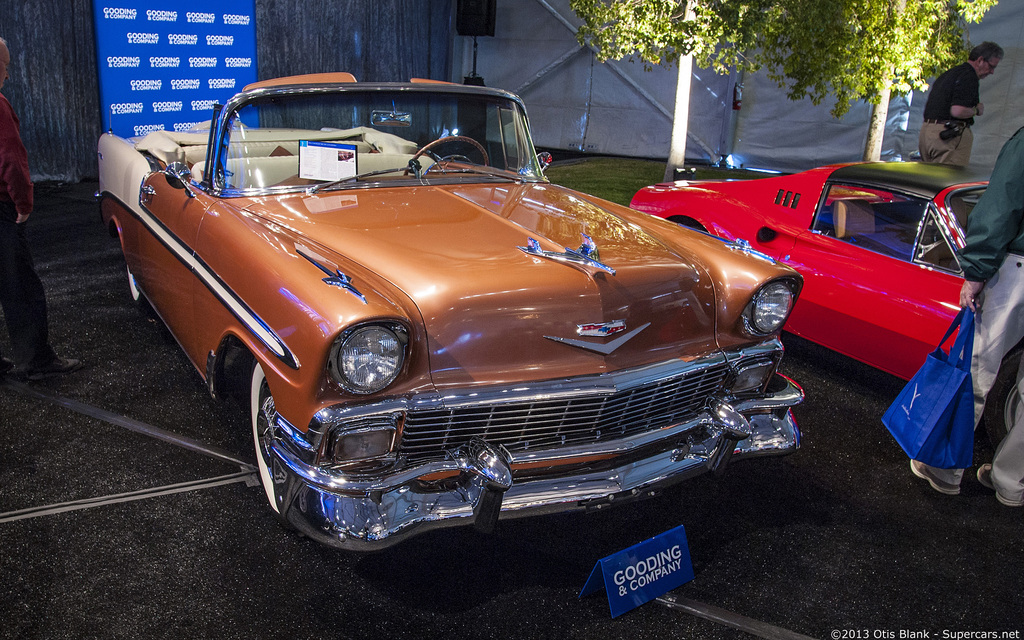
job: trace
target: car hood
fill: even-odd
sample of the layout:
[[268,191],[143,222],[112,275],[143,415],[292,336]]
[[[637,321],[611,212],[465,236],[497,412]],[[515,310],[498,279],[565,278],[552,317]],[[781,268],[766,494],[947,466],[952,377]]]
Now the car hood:
[[[706,271],[682,251],[672,247],[614,210],[615,205],[602,206],[564,188],[547,184],[511,183],[364,189],[257,199],[247,202],[246,211],[308,238],[322,251],[335,252],[382,277],[415,303],[425,328],[433,382],[439,387],[499,384],[602,372],[684,357],[696,357],[717,350],[715,289]],[[579,268],[524,252],[533,238],[543,250],[558,253],[581,248],[585,235],[593,239],[601,260],[616,273]],[[360,273],[352,273],[354,283],[358,288]]]

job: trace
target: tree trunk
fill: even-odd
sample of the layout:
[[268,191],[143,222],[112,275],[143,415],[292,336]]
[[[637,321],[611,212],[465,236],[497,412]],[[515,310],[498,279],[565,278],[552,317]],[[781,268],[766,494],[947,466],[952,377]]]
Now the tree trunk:
[[[879,94],[877,104],[873,104],[869,128],[863,155],[863,161],[876,161],[880,160],[881,149],[888,112],[891,94],[891,72],[887,72],[883,79],[884,88]],[[897,16],[905,12],[907,0],[895,0],[895,10]]]
[[880,94],[878,104],[873,104],[867,137],[863,154],[863,161],[879,161],[891,94],[891,90],[888,85]]
[[[692,54],[681,55],[678,61],[678,74],[669,155],[664,176],[664,181],[673,181],[676,167],[682,167],[685,163],[685,154],[688,131],[688,120],[693,61]],[[692,5],[692,0],[686,0],[685,20],[692,20],[694,16]]]
[[664,181],[670,181],[674,179],[675,168],[685,165],[685,154],[688,129],[688,118],[692,72],[692,55],[680,56],[678,67],[678,76],[669,154],[664,177]]

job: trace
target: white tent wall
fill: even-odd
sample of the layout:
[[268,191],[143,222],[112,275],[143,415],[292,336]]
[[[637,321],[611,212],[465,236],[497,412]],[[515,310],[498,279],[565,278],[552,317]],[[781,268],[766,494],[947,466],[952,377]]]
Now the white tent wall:
[[[645,70],[642,64],[626,60],[602,64],[574,38],[579,21],[565,0],[497,0],[495,37],[479,37],[476,70],[488,85],[520,93],[529,111],[536,141],[539,147],[662,159],[667,158],[676,81],[676,67]],[[725,155],[734,165],[794,172],[828,163],[854,161],[862,158],[871,106],[858,101],[841,120],[831,117],[832,100],[815,106],[808,100],[793,101],[763,73],[746,74],[742,83],[742,109],[732,111],[734,78],[695,68],[692,80],[687,160],[716,162]],[[970,27],[970,42],[996,41],[1007,53],[995,74],[980,83],[985,115],[976,119],[972,166],[990,169],[1004,141],[1023,125],[1022,92],[1024,84],[1024,2],[1005,0],[988,12],[983,23]],[[927,92],[917,92],[891,100],[881,157],[888,160],[910,160],[915,152]],[[456,37],[452,80],[459,82],[473,70],[473,38]]]
[[[568,5],[568,0],[498,0],[494,37],[477,37],[476,69],[487,85],[518,93],[527,105],[535,140],[539,147],[580,151],[589,153],[658,158],[668,157],[677,73],[676,68],[655,67],[646,71],[642,63],[625,60],[599,63],[591,50],[576,42],[575,31],[580,22]],[[716,160],[731,107],[730,79],[708,72],[696,71],[693,76],[688,139],[688,158]],[[460,82],[473,71],[473,37],[456,37],[452,81]]]
[[[782,171],[799,171],[826,164],[860,160],[863,155],[871,109],[869,104],[862,102],[852,104],[848,113],[837,120],[830,114],[832,103],[813,104],[810,100],[793,101],[786,98],[784,91],[762,73],[746,74],[743,84],[743,107],[740,112],[732,154],[727,160],[733,165]],[[882,158],[888,160],[906,159],[916,150],[919,121],[915,126],[912,140],[908,139],[906,130],[910,124],[910,97],[898,97],[891,100],[883,143]]]

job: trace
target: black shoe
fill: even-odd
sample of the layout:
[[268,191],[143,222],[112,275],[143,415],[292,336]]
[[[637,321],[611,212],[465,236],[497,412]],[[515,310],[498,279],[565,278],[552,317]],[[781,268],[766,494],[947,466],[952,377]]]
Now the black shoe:
[[13,369],[15,365],[14,362],[4,357],[0,357],[0,377],[6,374]]
[[29,380],[41,380],[48,377],[72,372],[81,368],[82,364],[78,359],[62,358],[58,357],[46,365],[39,367],[28,369],[24,376]]

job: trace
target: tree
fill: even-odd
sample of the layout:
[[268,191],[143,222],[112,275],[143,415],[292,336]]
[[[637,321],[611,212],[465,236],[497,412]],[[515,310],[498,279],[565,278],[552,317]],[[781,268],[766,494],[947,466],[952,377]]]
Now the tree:
[[[699,65],[722,73],[734,68],[752,71],[764,68],[768,77],[785,89],[790,100],[808,98],[817,105],[830,96],[836,100],[831,113],[838,118],[848,111],[853,101],[864,100],[874,105],[864,159],[878,159],[890,95],[928,89],[928,79],[963,61],[968,47],[964,41],[965,24],[978,22],[997,0],[570,0],[571,9],[584,21],[577,34],[579,41],[590,46],[600,60],[638,57],[645,65],[674,64],[689,56]],[[676,107],[676,119],[689,110]],[[681,150],[673,150],[673,157],[681,157]]]

